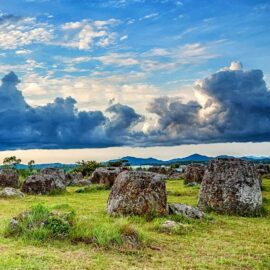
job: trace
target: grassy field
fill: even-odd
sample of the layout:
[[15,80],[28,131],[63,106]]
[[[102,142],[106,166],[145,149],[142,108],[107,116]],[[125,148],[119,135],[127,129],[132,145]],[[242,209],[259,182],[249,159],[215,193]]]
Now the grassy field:
[[[175,217],[157,218],[150,221],[145,218],[134,217],[130,218],[109,218],[105,211],[109,190],[94,189],[84,193],[74,192],[79,188],[71,187],[66,193],[52,196],[27,196],[23,199],[0,199],[1,210],[0,215],[0,269],[115,269],[212,269],[216,270],[221,269],[270,269],[270,215],[266,214],[261,217],[251,218],[217,215],[212,213],[205,221],[191,221]],[[43,242],[36,242],[19,238],[5,237],[4,232],[8,222],[14,216],[40,202],[51,209],[74,209],[78,218],[90,226],[94,226],[109,235],[112,229],[118,222],[126,222],[139,229],[144,236],[142,247],[138,249],[127,248],[122,246],[112,246],[78,243],[73,243],[68,240],[59,240]],[[169,193],[168,199],[170,203],[185,203],[196,206],[199,187],[185,187],[182,180],[173,181],[167,180],[167,189]],[[183,225],[183,230],[170,233],[160,231],[159,225],[167,219],[174,219],[180,221]],[[264,208],[270,214],[270,180],[264,179]]]

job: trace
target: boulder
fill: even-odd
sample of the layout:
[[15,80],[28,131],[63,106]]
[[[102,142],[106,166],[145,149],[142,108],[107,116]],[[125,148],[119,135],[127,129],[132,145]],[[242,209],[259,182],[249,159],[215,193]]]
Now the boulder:
[[66,176],[64,170],[57,168],[45,168],[40,171],[40,174],[45,175],[49,175],[53,177],[58,180],[63,182],[63,184],[66,184]]
[[188,218],[202,219],[203,218],[205,214],[196,207],[192,207],[192,206],[184,204],[170,204],[169,207],[169,214],[172,214],[181,215]]
[[138,215],[142,216],[147,215],[162,215],[167,214],[167,201],[165,179],[163,175],[154,173],[139,171],[132,171],[128,172],[124,172],[120,173],[116,179],[111,191],[107,204],[107,211],[109,214],[114,216],[119,215]]
[[187,184],[191,182],[194,182],[201,183],[204,175],[205,169],[205,165],[199,164],[190,164],[186,167],[184,175],[185,180],[185,184]]
[[73,186],[88,186],[92,184],[90,180],[88,179],[84,179],[76,181],[76,184],[73,184]]
[[270,178],[269,175],[270,177],[270,166],[266,164],[257,164],[256,167],[257,172],[259,175],[260,185],[262,189],[262,187],[263,177],[268,178]]
[[18,188],[20,184],[19,179],[18,173],[15,170],[11,169],[2,169],[0,172],[0,186],[3,187],[9,187]]
[[115,180],[119,174],[120,173],[121,173],[123,169],[120,167],[109,167],[105,168],[101,167],[96,169],[95,170],[89,180],[89,181],[94,184],[102,184],[106,185],[111,186],[114,184]]
[[[67,173],[65,177],[66,181],[65,181],[67,186],[80,186],[83,181],[84,183],[85,179],[84,181],[83,174],[80,172],[73,172],[71,173]],[[90,183],[90,181],[88,181],[86,182]]]
[[161,174],[165,174],[163,175],[167,174],[167,171],[165,167],[159,166],[152,166],[154,167],[149,167],[148,170],[150,172],[158,173]]
[[22,198],[24,197],[24,193],[20,192],[22,191],[17,191],[15,188],[9,187],[7,187],[2,190],[0,190],[0,197],[3,198]]
[[184,174],[182,172],[172,171],[174,172],[169,172],[171,173],[167,174],[167,178],[171,179],[176,180],[184,178]]
[[266,164],[257,164],[256,167],[256,169],[259,175],[261,176],[270,174],[270,166]]
[[57,193],[65,190],[65,185],[61,179],[53,175],[47,174],[37,174],[27,177],[22,186],[22,192],[29,194],[46,194]]
[[247,161],[235,158],[225,159],[217,158],[217,159],[210,161],[206,169],[200,191],[198,205],[201,210],[213,210],[219,213],[225,214],[248,215],[256,215],[260,211],[262,204],[262,196],[258,174],[254,165]]

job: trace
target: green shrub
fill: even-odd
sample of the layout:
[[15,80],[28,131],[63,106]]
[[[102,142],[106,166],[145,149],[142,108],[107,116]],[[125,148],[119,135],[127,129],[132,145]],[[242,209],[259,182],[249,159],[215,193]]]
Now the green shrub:
[[77,166],[70,172],[80,172],[82,173],[84,177],[88,176],[92,176],[91,175],[95,169],[99,167],[103,167],[104,166],[100,163],[95,161],[87,161],[81,160],[83,161],[77,162]]
[[74,212],[60,213],[61,212],[52,211],[40,204],[33,207],[30,211],[22,213],[13,219],[6,229],[6,236],[21,237],[26,240],[33,240],[42,241],[50,239],[55,239],[62,238],[68,236],[70,232],[74,222]]
[[[142,232],[133,226],[126,218],[114,219],[106,216],[101,220],[82,220],[75,218],[75,213],[71,211],[68,205],[57,205],[52,208],[57,210],[52,210],[40,204],[31,208],[31,210],[20,214],[11,221],[7,226],[5,230],[5,237],[11,237],[22,238],[23,240],[38,241],[43,241],[65,239],[74,243],[78,243],[93,244],[104,248],[125,246],[138,248],[145,241],[145,237]],[[59,208],[64,211],[59,212]]]

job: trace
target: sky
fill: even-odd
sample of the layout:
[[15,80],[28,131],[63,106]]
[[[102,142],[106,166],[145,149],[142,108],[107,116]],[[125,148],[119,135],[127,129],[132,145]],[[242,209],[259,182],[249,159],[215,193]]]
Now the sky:
[[166,159],[180,157],[194,153],[213,155],[226,154],[240,156],[247,155],[270,156],[270,68],[269,63],[270,45],[270,2],[257,0],[182,0],[110,0],[106,1],[68,0],[0,0],[0,76],[2,80],[0,88],[0,158],[15,154],[25,162],[31,159],[41,162],[62,162],[69,163],[83,159],[95,159],[101,161],[128,155]]

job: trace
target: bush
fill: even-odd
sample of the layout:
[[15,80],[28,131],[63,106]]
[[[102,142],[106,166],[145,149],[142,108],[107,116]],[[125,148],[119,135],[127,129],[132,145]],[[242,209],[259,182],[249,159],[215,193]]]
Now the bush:
[[57,239],[65,237],[69,235],[72,227],[74,223],[74,212],[60,213],[61,212],[51,211],[42,205],[35,205],[30,211],[21,213],[21,214],[14,218],[12,220],[6,229],[6,236],[22,237],[24,239],[42,241],[50,239]]
[[24,179],[27,178],[27,177],[37,173],[39,171],[35,170],[23,169],[19,169],[17,170],[20,177]]
[[70,172],[80,172],[82,173],[84,177],[88,176],[92,176],[91,175],[95,169],[99,167],[103,167],[103,165],[102,164],[95,161],[86,161],[82,160],[81,162],[77,162],[77,166]]
[[[106,216],[101,220],[95,220],[75,219],[75,213],[71,211],[68,205],[57,205],[52,208],[58,210],[56,211],[39,204],[35,206],[29,211],[21,213],[10,222],[5,230],[5,237],[12,237],[21,238],[24,240],[37,241],[46,242],[44,241],[65,239],[74,243],[78,243],[93,244],[105,248],[126,246],[124,247],[138,248],[145,241],[145,237],[143,233],[132,225],[127,219],[113,219]],[[60,208],[63,212],[58,212]],[[68,211],[63,211],[68,209]]]

